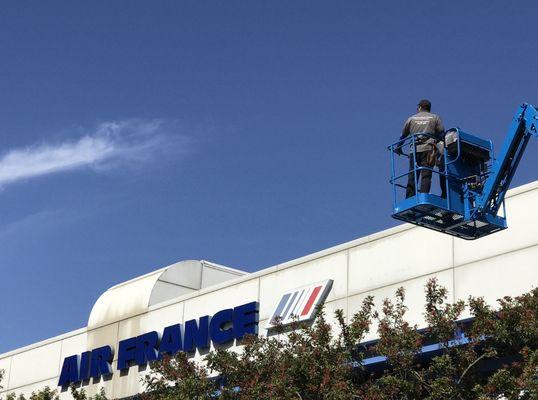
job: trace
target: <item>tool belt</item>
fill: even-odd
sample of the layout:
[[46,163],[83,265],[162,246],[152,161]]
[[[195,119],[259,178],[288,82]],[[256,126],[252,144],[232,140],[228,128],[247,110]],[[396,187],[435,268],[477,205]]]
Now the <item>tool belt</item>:
[[429,144],[430,149],[427,151],[426,164],[427,167],[434,168],[437,163],[439,152],[437,147],[436,144]]

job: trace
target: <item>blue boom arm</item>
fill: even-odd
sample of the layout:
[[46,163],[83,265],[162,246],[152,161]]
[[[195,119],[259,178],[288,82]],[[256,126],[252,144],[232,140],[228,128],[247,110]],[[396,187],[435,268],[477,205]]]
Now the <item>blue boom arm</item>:
[[538,137],[538,111],[531,105],[527,104],[523,104],[518,110],[511,125],[507,136],[499,154],[493,163],[489,175],[484,184],[484,187],[476,202],[476,212],[483,215],[488,214],[496,215],[504,200],[505,195],[510,185],[512,179],[531,136]]
[[[462,131],[458,128],[448,130],[444,137],[444,152],[438,171],[435,167],[418,164],[415,155],[416,135],[402,139],[390,146],[392,175],[390,181],[393,186],[393,218],[468,240],[478,239],[507,228],[506,214],[498,212],[504,205],[505,196],[531,137],[538,137],[538,111],[533,105],[523,103],[516,112],[499,154],[494,159],[492,142]],[[439,175],[442,188],[441,195],[427,191],[409,190],[418,187],[419,179],[424,179],[422,172],[429,171]],[[404,161],[396,165],[395,157],[405,155],[410,161],[410,169]],[[397,188],[406,188],[405,197],[399,200]],[[411,149],[405,154],[402,150],[407,141],[412,144]],[[405,180],[414,181],[414,186],[405,185]],[[402,174],[396,168],[406,170]]]

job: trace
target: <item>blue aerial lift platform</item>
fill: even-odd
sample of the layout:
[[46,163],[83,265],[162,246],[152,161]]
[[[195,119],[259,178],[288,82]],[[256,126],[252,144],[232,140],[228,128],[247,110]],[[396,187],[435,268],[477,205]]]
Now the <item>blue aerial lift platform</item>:
[[[507,228],[504,200],[507,191],[530,138],[534,136],[538,138],[538,110],[530,104],[522,104],[515,115],[500,152],[494,157],[492,141],[482,139],[456,128],[448,130],[442,138],[425,133],[409,136],[390,145],[392,175],[390,181],[393,188],[393,218],[469,240],[480,238]],[[424,141],[428,136],[443,144],[439,168],[417,165],[415,151],[417,141]],[[444,177],[446,196],[419,192],[419,175],[422,170],[432,170],[432,177],[439,176]],[[399,189],[405,189],[409,175],[415,182],[416,193],[412,197],[399,196]],[[407,162],[404,173],[396,173],[398,157],[404,157]]]

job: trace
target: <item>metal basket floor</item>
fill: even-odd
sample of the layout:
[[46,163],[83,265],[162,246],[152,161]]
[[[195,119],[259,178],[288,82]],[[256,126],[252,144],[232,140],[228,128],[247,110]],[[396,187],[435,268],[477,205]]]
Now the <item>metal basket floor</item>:
[[504,229],[496,225],[483,220],[465,221],[464,216],[462,215],[431,204],[419,204],[392,215],[393,217],[402,221],[429,228],[467,240],[473,240]]

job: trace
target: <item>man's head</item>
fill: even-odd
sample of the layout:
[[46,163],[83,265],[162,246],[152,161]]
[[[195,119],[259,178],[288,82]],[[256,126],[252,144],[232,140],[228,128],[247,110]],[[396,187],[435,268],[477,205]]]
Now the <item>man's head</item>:
[[425,111],[430,112],[431,110],[431,103],[430,101],[426,99],[421,99],[417,106],[417,110],[420,111]]

